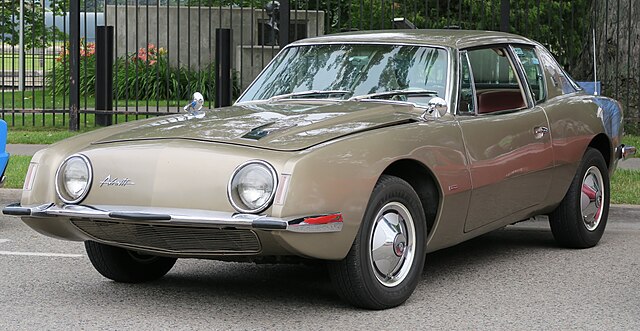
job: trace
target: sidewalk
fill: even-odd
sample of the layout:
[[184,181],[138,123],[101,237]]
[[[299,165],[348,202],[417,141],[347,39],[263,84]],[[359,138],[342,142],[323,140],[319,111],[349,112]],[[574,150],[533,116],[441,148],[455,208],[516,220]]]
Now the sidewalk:
[[618,169],[629,169],[640,170],[640,158],[632,158],[624,161],[619,161],[618,165]]
[[49,145],[43,145],[21,144],[7,144],[6,147],[7,153],[8,151],[10,155],[22,155],[31,156],[33,155],[39,150],[47,147]]

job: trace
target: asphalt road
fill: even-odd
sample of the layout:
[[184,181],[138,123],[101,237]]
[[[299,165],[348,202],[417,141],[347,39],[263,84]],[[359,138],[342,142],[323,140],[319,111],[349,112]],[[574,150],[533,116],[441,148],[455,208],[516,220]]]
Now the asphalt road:
[[119,284],[102,278],[91,266],[81,243],[67,242],[45,237],[29,229],[16,218],[0,216],[0,330],[76,329],[143,330],[243,329],[404,330],[435,329],[568,330],[640,330],[640,209],[613,207],[605,236],[597,247],[585,250],[570,250],[556,247],[547,224],[543,222],[526,222],[497,231],[452,248],[428,255],[422,280],[413,296],[401,307],[384,311],[365,311],[352,308],[341,301],[333,291],[326,271],[320,266],[242,264],[195,260],[180,260],[169,274],[159,281],[138,285]]

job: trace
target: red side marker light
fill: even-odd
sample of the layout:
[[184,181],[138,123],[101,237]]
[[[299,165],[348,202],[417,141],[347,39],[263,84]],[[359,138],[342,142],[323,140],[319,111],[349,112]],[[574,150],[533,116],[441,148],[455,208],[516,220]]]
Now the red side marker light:
[[303,223],[316,225],[321,224],[326,224],[339,222],[343,222],[343,219],[341,214],[332,214],[330,215],[307,218],[303,221]]

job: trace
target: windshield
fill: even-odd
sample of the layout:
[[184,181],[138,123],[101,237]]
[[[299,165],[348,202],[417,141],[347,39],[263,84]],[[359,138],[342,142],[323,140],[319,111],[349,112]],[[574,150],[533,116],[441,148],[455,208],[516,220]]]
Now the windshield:
[[[259,100],[305,99],[362,99],[353,97],[372,95],[392,91],[397,92],[384,94],[387,98],[424,104],[435,95],[445,99],[445,90],[447,79],[447,53],[444,49],[422,46],[359,44],[328,44],[326,45],[307,45],[287,48],[274,59],[272,63],[237,102],[242,102]],[[434,93],[405,93],[409,91],[428,91]]]

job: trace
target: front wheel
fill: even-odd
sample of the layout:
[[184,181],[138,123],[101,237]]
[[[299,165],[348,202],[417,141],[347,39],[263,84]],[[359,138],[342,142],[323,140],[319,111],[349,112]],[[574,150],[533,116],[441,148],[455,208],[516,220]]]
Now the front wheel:
[[133,251],[122,248],[106,245],[91,241],[86,241],[85,246],[88,256],[93,266],[101,275],[117,282],[132,283],[137,283],[154,280],[160,278],[170,271],[177,260],[174,258],[146,255]]
[[382,176],[374,188],[359,231],[347,256],[341,261],[330,264],[332,281],[341,297],[355,306],[370,309],[383,309],[398,306],[408,299],[417,285],[425,262],[426,246],[426,224],[424,212],[418,196],[411,186],[405,181],[399,178],[390,176]]
[[601,238],[605,229],[608,217],[610,193],[610,186],[607,165],[601,153],[595,149],[589,147],[581,162],[569,189],[560,205],[550,216],[550,225],[554,238],[560,245],[573,248],[587,248],[595,246]]

